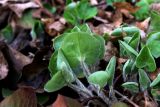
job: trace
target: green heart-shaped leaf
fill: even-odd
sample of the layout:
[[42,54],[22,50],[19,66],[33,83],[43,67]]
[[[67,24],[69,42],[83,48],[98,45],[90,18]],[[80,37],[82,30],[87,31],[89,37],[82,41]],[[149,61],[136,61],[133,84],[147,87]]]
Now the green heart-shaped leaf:
[[148,76],[144,70],[142,69],[140,69],[138,70],[139,74],[139,80],[141,88],[143,91],[147,89],[150,85],[151,82]]
[[135,33],[134,35],[128,43],[132,48],[136,50],[139,44],[140,40],[140,36],[139,32]]
[[108,73],[109,78],[108,82],[109,86],[112,86],[113,85],[113,81],[115,72],[116,61],[116,57],[114,55],[110,60],[108,65],[107,66],[105,71]]
[[67,84],[64,78],[65,75],[61,75],[63,74],[62,71],[58,71],[57,73],[52,76],[51,80],[50,80],[46,83],[44,87],[45,91],[49,92],[53,92],[58,90],[62,88],[67,85]]
[[126,43],[122,41],[119,41],[120,44],[127,53],[128,55],[129,56],[134,59],[137,57],[138,53],[130,46]]
[[55,51],[52,55],[50,59],[49,65],[48,68],[50,72],[51,76],[52,76],[57,73],[58,69],[57,71],[57,63],[56,65],[58,51]]
[[160,57],[160,41],[156,40],[152,41],[149,43],[147,45],[150,50],[152,55],[156,58]]
[[135,34],[140,32],[140,30],[136,27],[122,27],[118,28],[114,30],[113,31],[111,35],[114,36],[125,36],[123,35],[129,36],[133,36]]
[[160,74],[158,74],[158,76],[154,79],[150,85],[150,87],[154,87],[158,85],[159,85],[160,81]]
[[[69,34],[65,37],[61,46],[61,48],[65,57],[66,57],[69,64],[74,70],[78,68],[80,68],[80,63],[83,61],[88,65],[94,64],[100,59],[104,56],[105,44],[104,39],[102,37],[98,36],[91,36],[90,34],[83,32],[74,32]],[[79,71],[75,73],[78,75],[81,73],[77,73],[80,71],[82,73],[80,69]]]
[[136,66],[139,68],[146,68],[147,70],[148,71],[153,72],[156,68],[156,64],[154,59],[148,47],[146,46],[144,46],[141,50],[136,59]]
[[100,86],[100,88],[102,88],[106,85],[109,78],[109,76],[107,72],[103,71],[99,71],[92,73],[88,78],[88,80],[89,82]]
[[63,53],[62,50],[60,50],[58,51],[57,62],[57,69],[61,71],[62,71],[62,75],[63,75],[66,82],[69,83],[73,82],[75,80],[73,72],[70,66]]
[[135,93],[139,92],[138,83],[134,82],[125,82],[127,83],[123,83],[122,86],[126,89],[132,91],[130,92],[135,92]]

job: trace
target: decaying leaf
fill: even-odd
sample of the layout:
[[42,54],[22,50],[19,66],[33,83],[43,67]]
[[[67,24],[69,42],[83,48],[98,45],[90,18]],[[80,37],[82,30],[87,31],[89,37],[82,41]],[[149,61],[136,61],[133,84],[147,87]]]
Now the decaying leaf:
[[136,26],[142,30],[145,31],[148,29],[150,20],[150,17],[141,22],[136,22]]
[[151,9],[156,11],[160,12],[160,3],[153,3],[150,7]]
[[77,100],[73,99],[60,95],[58,95],[57,99],[52,106],[53,107],[82,107],[82,106]]
[[0,52],[0,80],[5,78],[7,76],[8,72],[8,64],[3,55],[1,51]]
[[28,87],[19,89],[16,91],[11,95],[7,97],[0,103],[0,107],[37,107],[37,102],[36,95],[33,89],[31,88],[26,88]]
[[130,13],[134,13],[138,11],[140,8],[141,7],[133,6],[129,3],[127,2],[115,2],[113,5],[117,8],[115,9],[122,10],[120,9],[125,9],[129,11]]
[[0,0],[0,5],[1,3],[3,7],[4,6],[8,7],[13,11],[15,12],[18,17],[21,17],[23,12],[27,9],[32,8],[38,8],[39,6],[36,2],[32,1],[29,1],[25,3],[24,4],[22,0],[21,3],[17,3],[20,1],[10,0],[2,0],[1,2]]

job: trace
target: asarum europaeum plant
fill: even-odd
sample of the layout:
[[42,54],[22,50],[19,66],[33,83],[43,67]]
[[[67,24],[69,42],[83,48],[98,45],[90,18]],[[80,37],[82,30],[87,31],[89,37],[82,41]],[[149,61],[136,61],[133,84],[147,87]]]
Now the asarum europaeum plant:
[[111,59],[105,71],[98,71],[94,72],[94,68],[92,72],[89,68],[93,68],[97,63],[100,60],[104,57],[105,49],[105,41],[102,37],[91,32],[90,28],[86,25],[83,25],[79,27],[74,27],[70,32],[66,33],[63,34],[57,37],[53,40],[53,46],[55,50],[50,60],[49,67],[51,78],[46,84],[45,86],[45,90],[49,92],[53,92],[58,90],[65,86],[66,86],[70,87],[76,91],[85,98],[93,97],[94,96],[92,92],[92,90],[90,90],[86,87],[83,84],[78,78],[85,77],[87,78],[88,82],[92,85],[94,93],[95,91],[99,97],[107,104],[109,103],[109,100],[107,96],[106,97],[103,91],[103,87],[108,84],[111,88],[113,83],[115,68],[116,62],[116,58],[114,55]]
[[123,78],[126,82],[122,84],[123,87],[134,93],[141,92],[139,91],[145,92],[149,90],[151,90],[152,95],[158,100],[160,100],[158,94],[156,94],[158,89],[160,89],[160,87],[158,87],[160,83],[160,78],[159,73],[157,77],[157,78],[152,81],[148,75],[148,73],[156,71],[156,64],[155,59],[160,57],[160,32],[151,32],[146,36],[147,37],[142,39],[140,34],[140,30],[138,28],[134,27],[121,27],[123,28],[118,28],[113,31],[111,35],[114,36],[122,36],[123,38],[123,40],[119,40],[120,54],[121,57],[123,57],[127,58],[127,60],[123,66],[122,69]]
[[[49,67],[51,78],[45,85],[45,90],[49,92],[53,92],[58,90],[66,86],[70,87],[79,93],[84,99],[95,96],[94,91],[98,97],[102,99],[107,105],[111,105],[111,102],[117,100],[114,93],[117,92],[113,86],[114,77],[116,64],[116,57],[114,56],[111,58],[105,70],[98,71],[95,69],[93,69],[100,60],[103,59],[105,52],[105,41],[102,37],[91,32],[90,28],[86,25],[82,25],[78,27],[77,26],[68,32],[63,34],[56,37],[53,41],[54,52],[50,60]],[[123,57],[128,60],[122,65],[122,73],[125,83],[122,84],[123,87],[128,90],[133,94],[140,92],[146,92],[150,89],[152,94],[156,99],[160,96],[156,96],[156,93],[159,88],[160,80],[160,75],[158,75],[156,79],[151,82],[150,78],[148,75],[149,72],[154,72],[156,69],[155,57],[156,58],[160,57],[160,32],[152,32],[147,35],[145,40],[141,38],[140,30],[136,27],[121,27],[114,30],[111,35],[118,38],[121,37],[121,40],[118,40],[119,44],[120,53],[120,57]],[[87,79],[90,85],[91,89],[89,89],[78,79],[83,77]],[[107,84],[109,87],[109,92],[108,96],[104,91],[104,88]]]

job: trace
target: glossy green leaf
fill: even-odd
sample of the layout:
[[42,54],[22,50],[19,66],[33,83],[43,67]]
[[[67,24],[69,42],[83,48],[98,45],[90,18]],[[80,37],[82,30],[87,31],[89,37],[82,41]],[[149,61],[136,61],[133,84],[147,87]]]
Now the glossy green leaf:
[[156,101],[160,101],[160,96],[159,89],[151,89],[151,93],[154,98]]
[[[141,8],[134,14],[136,18],[136,19],[140,20],[147,19],[145,18],[149,17],[149,12],[150,8],[149,3],[148,1],[150,0],[142,0],[138,2],[137,1],[136,6],[139,6]],[[154,0],[152,0],[152,1],[153,1]]]
[[[71,67],[72,68],[75,70],[75,69],[80,68],[80,63],[83,61],[88,65],[94,64],[100,59],[104,56],[104,39],[102,39],[102,37],[95,36],[91,36],[90,34],[83,32],[75,32],[71,33],[64,38],[61,48]],[[80,70],[76,72],[76,74],[80,74],[81,72],[81,70]]]
[[5,41],[9,43],[13,40],[14,34],[13,36],[13,31],[11,25],[7,25],[5,28],[0,31],[0,34],[7,40]]
[[150,32],[147,36],[147,44],[155,40],[156,40],[160,41],[160,32],[158,31],[159,32],[155,31],[154,32]]
[[140,32],[140,30],[136,27],[120,27],[114,30],[113,31],[111,34],[113,36],[131,36],[135,35],[135,34]]
[[57,69],[61,71],[62,71],[62,75],[63,75],[66,82],[69,83],[73,82],[75,80],[73,72],[67,60],[62,51],[63,50],[59,50],[58,52],[57,61]]
[[99,71],[92,73],[88,78],[88,80],[89,82],[100,86],[100,88],[103,88],[106,84],[107,86],[108,79],[109,81],[109,76],[107,72],[103,71]]
[[135,33],[129,41],[128,43],[133,49],[137,50],[138,46],[139,46],[140,38],[140,33],[136,32],[138,33]]
[[155,71],[156,67],[156,64],[154,59],[148,47],[146,46],[144,46],[141,50],[136,59],[136,66],[139,68],[146,68],[147,71],[151,72]]
[[128,59],[124,65],[123,68],[123,79],[126,80],[127,76],[130,74],[131,75],[135,73],[137,73],[137,68],[135,66],[135,62],[133,60],[129,59]]
[[138,83],[134,82],[125,82],[127,83],[123,83],[122,86],[126,89],[132,92],[136,92],[135,93],[139,92]]
[[148,76],[144,70],[143,69],[140,69],[138,70],[139,74],[139,80],[140,86],[142,90],[143,91],[147,89],[150,85],[151,82]]
[[107,66],[105,71],[108,73],[109,78],[108,82],[109,86],[112,86],[113,85],[113,81],[115,72],[116,62],[116,57],[114,55],[110,60]]
[[127,53],[128,55],[129,56],[134,59],[135,59],[135,58],[138,54],[133,48],[126,43],[122,41],[119,41],[120,44],[124,49]]
[[63,16],[68,22],[74,25],[76,25],[80,22],[77,22],[80,20],[78,16],[78,13],[76,8],[78,4],[78,3],[73,2],[68,5],[67,6],[65,9]]
[[147,45],[150,50],[151,54],[156,58],[160,57],[160,41],[156,40],[152,41],[149,43]]
[[57,61],[57,57],[58,51],[55,51],[52,55],[50,59],[49,65],[48,68],[50,72],[51,76],[52,76],[57,73],[58,69],[57,71],[57,63],[56,65]]
[[92,34],[90,27],[89,28],[88,24],[84,24],[80,26],[79,27],[80,31],[85,32]]
[[160,20],[160,14],[156,12],[151,12],[151,19],[150,30],[153,31],[159,31],[160,27],[160,23],[159,18]]
[[53,46],[56,51],[58,51],[59,47],[60,48],[65,37],[66,35],[67,37],[68,33],[64,33],[64,34],[58,36],[53,39]]
[[150,87],[156,87],[154,86],[159,85],[160,81],[160,74],[158,74],[158,76],[154,79],[150,85]]
[[67,85],[67,84],[64,78],[65,74],[64,76],[62,72],[64,71],[58,71],[57,73],[53,75],[51,79],[46,83],[44,87],[45,91],[49,92],[53,92],[58,90],[62,88]]
[[86,0],[82,0],[77,7],[78,12],[80,19],[82,19],[86,20],[91,18],[95,16],[96,16],[96,15],[98,11],[96,7],[94,7],[90,6],[89,2]]
[[76,25],[80,24],[81,19],[82,20],[86,20],[91,18],[95,16],[97,13],[98,12],[96,7],[91,7],[89,3],[87,2],[89,1],[84,0],[77,2],[73,2],[68,5],[67,6],[65,9],[64,14],[63,14],[65,19],[69,22],[74,25]]

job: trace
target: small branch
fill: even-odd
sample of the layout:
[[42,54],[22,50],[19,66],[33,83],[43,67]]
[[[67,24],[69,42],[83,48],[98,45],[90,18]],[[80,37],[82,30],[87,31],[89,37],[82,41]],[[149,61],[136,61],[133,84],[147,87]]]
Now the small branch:
[[121,93],[116,90],[113,91],[120,96],[131,104],[135,107],[141,107],[139,106],[135,103],[129,99],[125,96],[121,94]]

